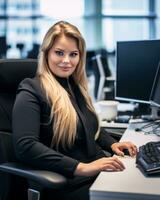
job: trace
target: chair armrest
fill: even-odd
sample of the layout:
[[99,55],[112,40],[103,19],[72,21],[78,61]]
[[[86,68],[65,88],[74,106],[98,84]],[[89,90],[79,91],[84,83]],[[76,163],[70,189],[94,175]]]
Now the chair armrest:
[[37,183],[43,187],[45,188],[49,188],[56,189],[61,188],[66,185],[67,181],[67,180],[64,176],[54,172],[44,170],[40,170],[32,169],[31,168],[24,165],[20,163],[12,162],[7,162],[9,163],[4,163],[0,164],[0,171],[1,171],[14,175],[20,176],[27,179],[29,182],[33,182]]

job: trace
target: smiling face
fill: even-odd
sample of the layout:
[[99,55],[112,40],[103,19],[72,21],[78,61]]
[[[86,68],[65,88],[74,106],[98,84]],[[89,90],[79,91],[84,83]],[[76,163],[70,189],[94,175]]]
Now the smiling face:
[[61,37],[56,38],[53,45],[49,51],[48,54],[48,63],[49,67],[53,74],[54,74],[59,77],[63,77],[65,78],[70,76],[75,70],[79,62],[80,56],[80,55],[76,41],[74,38],[68,37],[64,35],[59,36]]

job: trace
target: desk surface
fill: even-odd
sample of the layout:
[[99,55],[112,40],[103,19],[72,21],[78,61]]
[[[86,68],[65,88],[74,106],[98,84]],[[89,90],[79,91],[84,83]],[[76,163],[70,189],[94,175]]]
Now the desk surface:
[[[126,157],[120,158],[124,164],[126,168],[123,172],[101,172],[96,180],[90,189],[90,200],[159,200],[160,198],[160,177],[146,177],[136,166],[135,162],[135,158],[132,158],[128,156],[124,156]],[[140,132],[136,132],[134,131],[134,127],[138,125],[129,125],[131,126],[127,129],[122,137],[121,141],[132,141],[138,146],[142,145],[150,141],[160,141],[160,137],[152,134],[150,135],[145,135],[144,133]]]

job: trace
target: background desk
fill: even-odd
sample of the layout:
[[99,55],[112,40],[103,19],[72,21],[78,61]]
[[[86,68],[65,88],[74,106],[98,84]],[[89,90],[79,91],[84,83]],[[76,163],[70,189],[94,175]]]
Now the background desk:
[[[135,158],[132,158],[128,156],[124,156],[126,157],[120,158],[124,164],[126,168],[124,171],[120,172],[101,172],[100,174],[90,189],[90,200],[160,200],[160,176],[158,177],[146,177],[136,166],[135,162]],[[135,132],[134,130],[136,125],[130,125],[128,129],[127,129],[122,137],[121,141],[130,141],[134,142],[137,146],[138,147],[150,141],[160,141],[160,137],[157,136],[152,134],[153,135],[145,135],[144,133],[140,132]]]

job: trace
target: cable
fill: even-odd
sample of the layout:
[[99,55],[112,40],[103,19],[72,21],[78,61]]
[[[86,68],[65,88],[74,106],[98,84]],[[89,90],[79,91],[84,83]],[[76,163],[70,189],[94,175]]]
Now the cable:
[[160,136],[160,120],[156,120],[154,121],[153,121],[144,125],[140,128],[136,128],[135,131],[141,131],[145,133],[146,134],[155,134],[159,136]]

